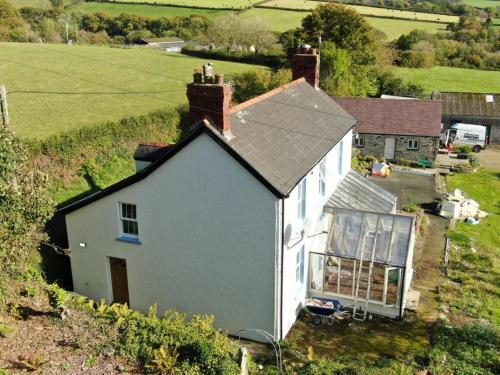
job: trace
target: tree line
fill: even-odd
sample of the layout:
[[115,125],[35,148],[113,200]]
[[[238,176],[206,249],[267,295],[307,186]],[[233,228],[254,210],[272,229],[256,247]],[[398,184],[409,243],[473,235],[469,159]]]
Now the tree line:
[[416,68],[429,67],[436,65],[466,68],[492,70],[500,70],[500,29],[493,26],[491,19],[481,20],[472,16],[462,16],[457,24],[450,24],[448,28],[449,32],[445,33],[432,34],[419,30],[415,30],[406,35],[402,35],[394,44],[399,52],[397,63],[403,66]]

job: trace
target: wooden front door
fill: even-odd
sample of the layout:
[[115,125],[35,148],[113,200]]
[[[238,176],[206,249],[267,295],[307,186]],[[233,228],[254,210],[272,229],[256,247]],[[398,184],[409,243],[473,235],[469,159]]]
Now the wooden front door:
[[109,260],[110,264],[111,278],[112,287],[113,303],[125,303],[129,304],[129,298],[128,285],[126,259],[116,258],[110,257]]

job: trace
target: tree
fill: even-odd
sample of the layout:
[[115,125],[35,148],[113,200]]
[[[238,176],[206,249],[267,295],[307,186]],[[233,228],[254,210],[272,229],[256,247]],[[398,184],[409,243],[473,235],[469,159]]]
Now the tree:
[[396,76],[392,70],[382,70],[378,75],[376,85],[377,83],[377,96],[386,95],[391,95],[407,97],[422,97],[424,92],[424,88],[419,84],[412,82],[404,82],[404,80]]
[[255,17],[245,18],[233,14],[217,18],[212,26],[208,30],[202,41],[224,47],[230,50],[234,49],[239,50],[249,50],[252,46],[257,54],[261,53],[263,50],[271,48],[277,41],[277,37],[271,30],[270,25],[259,18]]
[[364,65],[372,63],[376,60],[373,53],[374,39],[374,30],[367,22],[364,17],[351,8],[341,5],[330,3],[315,8],[312,13],[303,19],[302,24],[302,32],[306,42],[316,45],[320,34],[323,41],[329,41],[335,43],[336,47],[349,51],[355,57],[356,63]]
[[255,97],[265,93],[273,89],[291,81],[291,71],[288,69],[281,69],[275,72],[270,72],[269,70],[259,69],[256,70],[245,72],[234,77],[234,89],[233,100],[238,103],[241,103]]
[[27,30],[25,24],[18,11],[6,0],[0,0],[0,41],[27,41],[28,37]]
[[46,237],[43,231],[44,224],[51,216],[53,212],[53,205],[46,188],[47,184],[47,175],[33,168],[28,161],[28,154],[26,149],[10,131],[3,129],[0,132],[0,272],[20,270],[25,266],[30,255]]
[[365,66],[353,64],[353,59],[351,54],[348,50],[337,48],[332,42],[325,42],[322,46],[321,54],[320,77],[320,87],[328,94],[334,96],[363,96],[375,93],[375,88],[373,80],[370,74],[370,70]]

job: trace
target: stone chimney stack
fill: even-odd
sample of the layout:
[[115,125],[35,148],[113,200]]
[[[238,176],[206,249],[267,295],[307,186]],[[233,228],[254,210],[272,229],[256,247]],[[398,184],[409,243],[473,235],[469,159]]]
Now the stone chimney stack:
[[224,76],[220,74],[213,75],[213,67],[211,63],[203,65],[203,74],[199,69],[195,69],[193,76],[193,82],[187,85],[187,95],[189,102],[189,114],[192,122],[196,123],[206,118],[210,120],[212,124],[218,128],[224,136],[230,135],[230,105],[232,90],[229,83],[224,83]]
[[317,53],[316,47],[312,49],[310,45],[304,45],[297,48],[296,52],[292,59],[292,79],[295,80],[304,77],[314,88],[319,88],[319,77],[320,57]]

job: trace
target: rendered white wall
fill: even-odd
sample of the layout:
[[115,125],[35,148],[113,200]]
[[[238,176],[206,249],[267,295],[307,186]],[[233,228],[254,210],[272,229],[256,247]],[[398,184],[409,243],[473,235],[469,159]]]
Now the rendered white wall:
[[[104,298],[109,301],[111,297],[111,283],[107,256],[125,258],[127,262],[129,293],[132,308],[146,311],[151,304],[158,303],[158,311],[173,309],[190,313],[210,313],[215,315],[216,326],[226,329],[233,333],[242,328],[260,328],[275,334],[277,240],[277,199],[270,191],[209,137],[203,133],[171,159],[145,179],[69,214],[66,219],[70,247],[72,251],[71,260],[75,291],[95,299]],[[118,202],[137,204],[140,245],[118,241]],[[87,242],[87,248],[78,247],[78,242]]]
[[[302,239],[301,232],[304,226],[304,220],[299,220],[297,211],[298,193],[298,187],[294,188],[289,197],[285,201],[284,213],[285,217],[284,227],[291,226],[293,230],[290,241],[284,246],[283,285],[283,323],[284,337],[288,332],[296,319],[299,305],[304,303],[307,291],[308,255],[310,251],[324,251],[326,235],[318,234],[326,229],[325,224],[321,219],[324,205],[333,192],[351,168],[352,144],[352,131],[349,131],[343,138],[342,174],[339,174],[339,143],[325,156],[327,169],[325,197],[321,197],[319,193],[319,163],[306,175],[307,186],[306,213],[305,217],[311,220],[311,230],[313,237]],[[296,255],[303,245],[305,246],[305,275],[304,286],[298,291],[295,273],[296,263]]]

